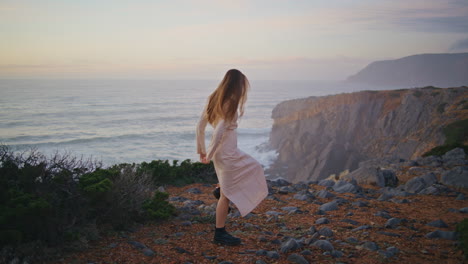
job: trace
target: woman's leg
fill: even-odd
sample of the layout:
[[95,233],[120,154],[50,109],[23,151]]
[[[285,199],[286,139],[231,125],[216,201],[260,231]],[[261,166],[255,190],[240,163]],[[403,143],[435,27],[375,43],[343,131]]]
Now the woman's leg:
[[218,244],[225,245],[233,245],[231,246],[242,244],[240,239],[229,234],[225,229],[226,218],[227,218],[229,207],[229,199],[221,191],[216,210],[216,226],[214,238],[214,242]]
[[220,198],[219,198],[216,210],[216,228],[223,228],[225,225],[226,220],[228,212],[229,206],[229,199],[221,192]]

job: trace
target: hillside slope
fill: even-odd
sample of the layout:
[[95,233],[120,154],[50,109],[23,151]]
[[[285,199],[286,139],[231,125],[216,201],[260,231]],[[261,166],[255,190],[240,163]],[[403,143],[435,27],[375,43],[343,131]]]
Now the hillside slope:
[[410,56],[394,60],[377,61],[370,64],[356,74],[348,78],[348,81],[353,82],[364,83],[376,85],[394,85],[404,87],[414,87],[432,85],[440,87],[446,87],[468,85],[468,53],[455,53],[451,54],[423,54]]

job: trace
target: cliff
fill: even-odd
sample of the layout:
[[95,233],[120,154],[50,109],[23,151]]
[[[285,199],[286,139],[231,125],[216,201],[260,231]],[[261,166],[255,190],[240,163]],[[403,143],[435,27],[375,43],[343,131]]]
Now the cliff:
[[356,74],[348,78],[348,81],[353,82],[364,83],[376,85],[393,85],[403,87],[418,87],[430,85],[442,87],[447,87],[464,85],[468,85],[468,53],[453,53],[451,54],[423,54],[410,56],[394,60],[377,61],[370,64]]
[[406,159],[415,158],[436,146],[444,144],[443,127],[455,121],[468,118],[468,87],[442,89],[431,87],[422,88],[382,91],[366,91],[321,97],[312,97],[282,102],[275,107],[272,113],[274,121],[270,138],[270,146],[278,152],[277,159],[266,172],[273,178],[282,177],[294,182],[310,180],[319,180],[346,170],[355,170],[360,162],[375,158],[394,157]]

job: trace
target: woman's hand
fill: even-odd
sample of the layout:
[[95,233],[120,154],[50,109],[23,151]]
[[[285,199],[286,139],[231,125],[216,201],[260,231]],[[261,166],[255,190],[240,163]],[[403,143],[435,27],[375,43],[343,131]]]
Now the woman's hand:
[[206,158],[206,154],[200,154],[200,161],[205,164],[209,164],[210,163]]

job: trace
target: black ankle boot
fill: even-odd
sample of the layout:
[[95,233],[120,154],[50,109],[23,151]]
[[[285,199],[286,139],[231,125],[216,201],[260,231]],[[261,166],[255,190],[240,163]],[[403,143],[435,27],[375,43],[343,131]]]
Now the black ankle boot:
[[225,228],[216,228],[213,242],[217,244],[224,245],[233,246],[241,244],[241,239],[236,237],[234,237],[225,230]]

